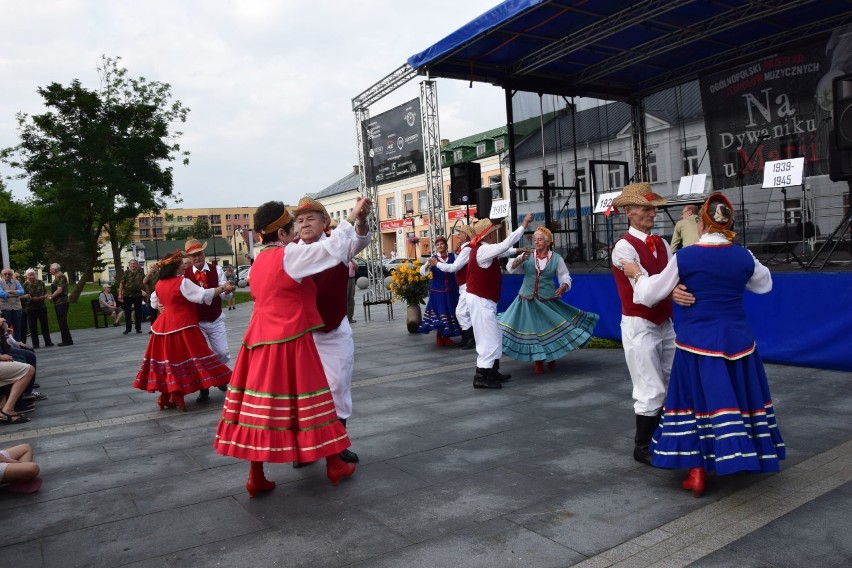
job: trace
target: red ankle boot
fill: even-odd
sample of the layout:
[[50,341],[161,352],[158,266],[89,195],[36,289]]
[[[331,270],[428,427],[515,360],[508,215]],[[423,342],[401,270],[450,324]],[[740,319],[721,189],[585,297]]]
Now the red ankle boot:
[[185,412],[187,411],[186,406],[184,401],[184,397],[182,393],[171,393],[171,406],[179,408]]
[[161,411],[166,408],[173,408],[175,405],[171,402],[170,397],[170,393],[163,391],[159,397],[157,401],[158,405]]
[[542,361],[535,361],[534,364],[534,374],[543,374],[544,372],[544,365]]
[[441,335],[441,339],[442,343],[443,346],[452,347],[456,347],[455,343],[449,336]]
[[703,493],[705,486],[705,476],[703,468],[699,467],[690,469],[689,474],[682,482],[682,487],[687,490],[691,490],[694,497],[700,497]]
[[249,476],[246,484],[246,488],[251,498],[254,498],[258,492],[263,492],[272,490],[275,486],[275,481],[266,480],[263,469],[263,462],[257,461],[251,461]]
[[327,467],[327,476],[334,486],[338,485],[342,478],[349,477],[354,473],[356,466],[354,463],[347,463],[342,460],[339,454],[334,454],[326,457]]

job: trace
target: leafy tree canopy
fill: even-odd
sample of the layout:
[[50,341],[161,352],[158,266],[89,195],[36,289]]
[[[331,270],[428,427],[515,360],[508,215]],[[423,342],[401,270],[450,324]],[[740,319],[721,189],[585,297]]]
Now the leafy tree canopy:
[[[127,69],[119,67],[120,58],[102,57],[98,70],[101,85],[96,90],[87,89],[76,79],[67,86],[55,83],[37,89],[47,109],[45,113],[32,116],[22,113],[16,115],[21,143],[0,153],[0,159],[23,172],[19,177],[26,180],[36,206],[32,224],[53,252],[48,262],[57,261],[67,270],[81,270],[85,275],[72,294],[78,297],[84,281],[90,280],[98,259],[103,234],[107,234],[115,258],[120,258],[122,224],[145,211],[158,211],[165,206],[167,198],[174,198],[172,161],[180,160],[187,165],[189,153],[182,149],[178,141],[183,134],[173,126],[185,122],[189,110],[172,97],[170,84],[129,77]],[[122,267],[117,263],[118,276]]]

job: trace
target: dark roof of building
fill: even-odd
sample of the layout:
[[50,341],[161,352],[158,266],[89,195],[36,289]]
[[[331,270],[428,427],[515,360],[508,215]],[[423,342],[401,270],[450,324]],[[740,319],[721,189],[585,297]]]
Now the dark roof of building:
[[352,171],[346,176],[340,179],[312,196],[316,199],[320,199],[352,191],[358,191],[360,186],[360,177],[358,172]]
[[[137,247],[145,250],[146,261],[150,261],[159,260],[171,254],[177,250],[183,250],[186,241],[182,239],[180,240],[143,240],[137,241]],[[204,252],[206,257],[210,258],[221,255],[233,255],[233,251],[231,245],[228,240],[222,237],[214,237],[216,238],[199,239],[203,242],[207,242],[207,246]]]

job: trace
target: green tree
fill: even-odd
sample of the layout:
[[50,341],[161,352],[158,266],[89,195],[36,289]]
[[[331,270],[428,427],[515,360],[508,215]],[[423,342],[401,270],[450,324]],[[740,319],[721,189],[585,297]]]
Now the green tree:
[[34,267],[43,258],[42,243],[34,241],[32,233],[33,209],[31,205],[15,201],[2,180],[0,180],[0,222],[5,222],[8,242],[9,255],[11,268],[20,271],[30,267]]
[[[102,57],[98,70],[101,85],[97,90],[85,89],[77,79],[67,87],[55,82],[37,89],[48,111],[34,116],[17,114],[21,144],[2,151],[1,159],[24,172],[19,177],[26,180],[36,206],[33,225],[52,247],[54,256],[46,260],[59,262],[65,270],[83,271],[83,277],[71,294],[74,301],[79,296],[84,282],[92,280],[92,271],[97,266],[102,236],[107,235],[115,259],[119,258],[122,245],[122,223],[146,211],[158,211],[165,207],[167,198],[174,198],[172,161],[180,160],[187,165],[189,153],[181,149],[178,141],[182,134],[173,125],[185,122],[189,109],[173,98],[169,84],[128,77],[128,71],[118,66],[120,58]],[[122,269],[119,263],[117,270],[119,277]]]
[[211,227],[207,219],[201,218],[197,218],[190,229],[190,237],[198,239],[203,239],[212,237]]

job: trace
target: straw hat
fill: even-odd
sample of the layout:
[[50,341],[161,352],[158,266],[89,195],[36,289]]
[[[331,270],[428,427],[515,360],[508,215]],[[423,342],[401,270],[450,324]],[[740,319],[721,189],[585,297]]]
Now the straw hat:
[[185,244],[184,254],[189,255],[195,254],[204,251],[206,248],[207,244],[206,240],[203,244],[198,240],[193,238],[186,241]]
[[476,238],[482,239],[483,238],[494,230],[496,230],[496,224],[495,226],[489,218],[478,220],[473,226],[473,230]]
[[622,193],[612,201],[612,205],[616,207],[621,207],[633,205],[640,206],[658,206],[666,204],[666,199],[652,192],[651,184],[647,182],[639,182],[625,186]]
[[474,238],[475,234],[473,227],[469,225],[459,225],[456,229],[458,232],[467,235],[469,241]]
[[319,212],[327,218],[329,218],[328,212],[322,203],[310,197],[306,196],[300,199],[297,206],[291,209],[294,217],[307,212]]

